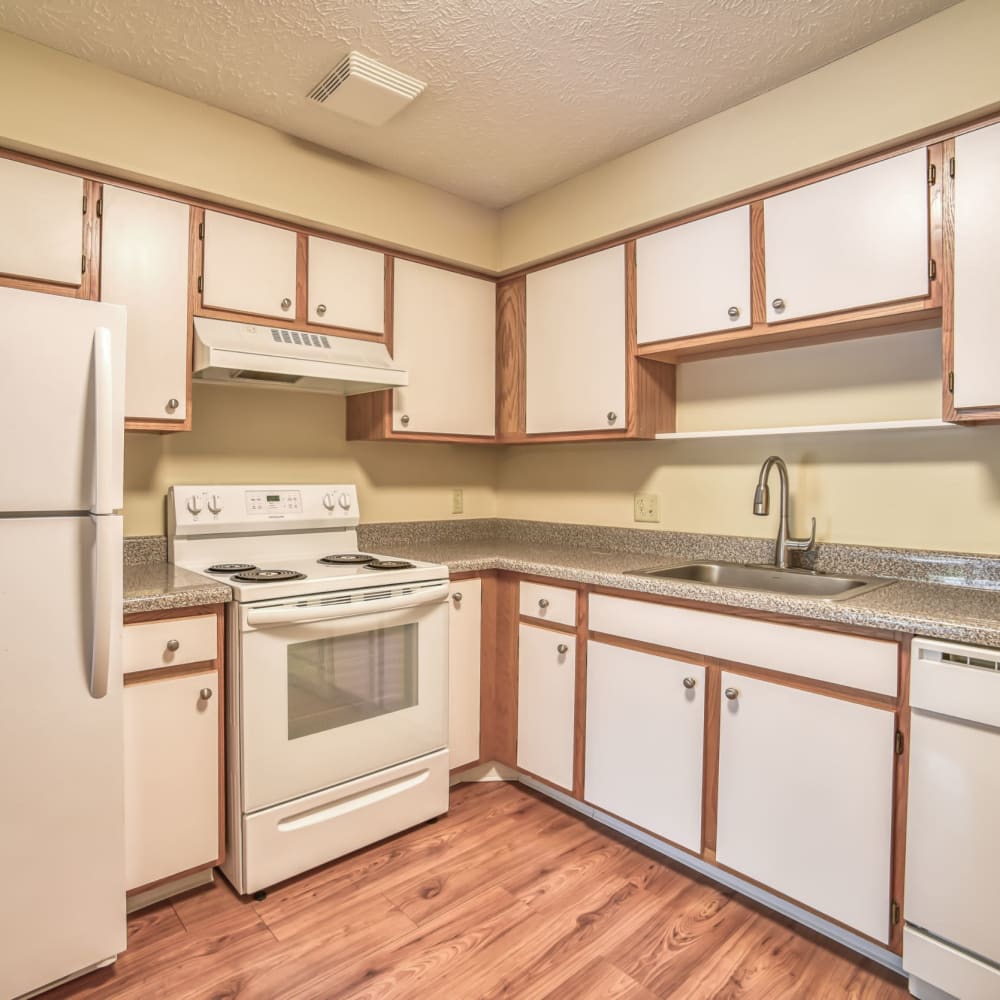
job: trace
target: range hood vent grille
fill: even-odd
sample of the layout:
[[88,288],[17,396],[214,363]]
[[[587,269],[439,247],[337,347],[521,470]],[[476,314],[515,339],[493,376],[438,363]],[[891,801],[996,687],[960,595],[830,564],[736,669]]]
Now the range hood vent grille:
[[352,51],[308,93],[307,97],[326,108],[360,123],[375,126],[383,124],[412,102],[425,89],[425,84],[421,81],[398,72],[360,53]]

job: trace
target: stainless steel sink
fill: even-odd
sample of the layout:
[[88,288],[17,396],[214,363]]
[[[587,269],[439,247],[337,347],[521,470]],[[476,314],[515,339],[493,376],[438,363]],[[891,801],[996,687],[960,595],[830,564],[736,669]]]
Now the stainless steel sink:
[[717,562],[702,562],[673,567],[659,567],[630,571],[630,575],[637,575],[682,580],[722,587],[764,591],[831,601],[848,599],[890,584],[894,580],[881,578],[833,576],[801,569],[779,569],[772,566]]

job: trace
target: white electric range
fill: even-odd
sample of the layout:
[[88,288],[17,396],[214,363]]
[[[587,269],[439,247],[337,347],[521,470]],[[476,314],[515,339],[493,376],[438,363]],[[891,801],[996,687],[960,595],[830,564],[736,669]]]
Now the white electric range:
[[168,538],[172,563],[230,585],[235,595],[227,610],[226,683],[228,852],[222,869],[239,893],[257,893],[279,881],[447,811],[448,803],[448,572],[446,566],[358,552],[358,502],[353,485],[173,486],[168,497]]

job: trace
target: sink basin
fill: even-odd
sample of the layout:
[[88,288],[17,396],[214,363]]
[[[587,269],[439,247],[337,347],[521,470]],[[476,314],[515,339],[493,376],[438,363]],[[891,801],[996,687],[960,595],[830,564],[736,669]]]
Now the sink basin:
[[722,587],[764,591],[823,600],[844,600],[895,582],[890,579],[878,578],[833,576],[800,569],[779,569],[773,566],[740,564],[723,562],[700,562],[674,567],[653,568],[631,571],[629,575],[637,575],[682,580]]

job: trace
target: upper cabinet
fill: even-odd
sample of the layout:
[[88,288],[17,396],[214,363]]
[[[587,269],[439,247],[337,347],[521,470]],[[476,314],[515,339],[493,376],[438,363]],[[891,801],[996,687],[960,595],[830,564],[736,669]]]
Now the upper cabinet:
[[409,374],[409,385],[393,391],[391,426],[392,432],[453,436],[494,436],[495,427],[495,354],[496,294],[494,282],[400,259],[394,260],[394,290],[393,357]]
[[323,326],[382,335],[385,331],[387,257],[382,253],[314,236],[307,236],[307,254],[308,322]]
[[751,325],[751,254],[749,205],[740,207],[637,239],[637,339],[639,344],[681,338],[719,331],[745,329]]
[[294,321],[296,317],[297,234],[291,230],[209,210],[204,213],[203,286],[201,303],[204,307],[254,315],[274,317]]
[[526,434],[536,434],[620,430],[626,429],[626,363],[627,359],[625,247],[617,246],[527,274],[526,283],[525,365],[526,371]]
[[764,250],[766,281],[766,317],[769,324],[908,300],[928,297],[930,276],[928,173],[927,149],[921,148],[768,198],[764,202]]
[[1000,418],[1000,353],[1000,328],[997,321],[997,262],[1000,258],[1000,123],[960,135],[955,139],[952,178],[954,205],[954,280],[951,299],[945,302],[944,327],[946,346],[953,348],[953,405],[956,410],[994,407],[993,413],[973,413],[965,416],[982,420]]
[[85,269],[86,249],[84,243],[86,215],[85,180],[81,177],[8,159],[0,159],[0,215],[4,220],[0,237],[0,274],[31,281],[48,282],[75,287],[81,286]]
[[128,321],[128,357],[125,408],[126,419],[133,422],[156,421],[186,421],[188,402],[189,283],[188,250],[191,208],[182,203],[128,189],[105,185],[101,196],[102,222],[100,296],[102,301],[126,305]]

